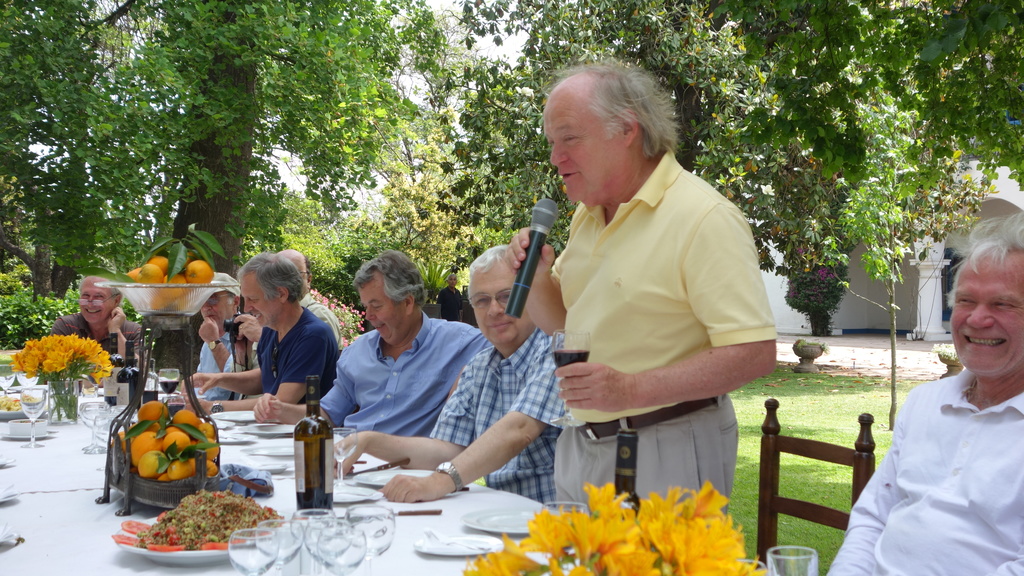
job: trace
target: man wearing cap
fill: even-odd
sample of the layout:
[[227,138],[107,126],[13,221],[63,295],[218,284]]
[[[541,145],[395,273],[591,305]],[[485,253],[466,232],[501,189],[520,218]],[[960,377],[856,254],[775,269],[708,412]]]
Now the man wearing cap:
[[[197,373],[216,373],[233,371],[234,354],[231,348],[230,334],[225,330],[224,321],[233,318],[238,308],[240,291],[238,282],[228,274],[216,273],[212,282],[226,284],[225,288],[211,295],[203,305],[200,311],[204,319],[197,332],[204,344],[201,348]],[[223,388],[217,387],[206,391],[204,398],[211,401],[232,399],[232,392]]]

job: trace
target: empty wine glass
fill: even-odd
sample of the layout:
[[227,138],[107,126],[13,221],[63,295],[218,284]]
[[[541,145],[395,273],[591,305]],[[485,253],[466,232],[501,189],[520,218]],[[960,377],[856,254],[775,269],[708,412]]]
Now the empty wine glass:
[[773,576],[819,576],[817,552],[812,548],[800,546],[777,546],[768,549],[767,554],[769,573]]
[[394,539],[395,533],[395,519],[394,512],[388,507],[377,505],[358,505],[348,509],[346,518],[353,527],[363,532],[366,538],[366,544],[367,550],[365,563],[367,576],[372,576],[372,561],[374,557],[380,555],[388,550]]
[[275,563],[277,569],[276,571],[279,576],[283,574],[284,566],[294,559],[302,545],[304,537],[302,527],[296,528],[296,523],[288,520],[278,519],[261,521],[256,528],[274,529],[277,539],[277,555]]
[[310,564],[303,567],[302,573],[321,574],[321,565],[316,556],[316,534],[333,524],[336,519],[333,509],[326,509],[315,508],[298,510],[292,514],[292,521],[302,528],[303,546],[307,556],[303,560],[303,564]]
[[358,434],[357,429],[349,427],[337,427],[333,429],[335,466],[335,484],[343,481],[344,474],[343,465],[344,460],[352,456],[355,452],[358,440]]
[[246,576],[262,576],[276,562],[278,552],[275,531],[263,528],[251,528],[234,531],[229,538],[228,543],[229,558],[234,568]]
[[45,446],[36,442],[36,430],[35,423],[45,410],[47,404],[48,390],[46,386],[29,386],[21,388],[21,408],[31,423],[30,443],[22,446],[22,448],[39,448]]
[[[561,367],[572,363],[585,362],[589,359],[590,347],[590,332],[582,331],[557,330],[552,334],[551,349],[556,367]],[[553,419],[550,423],[562,427],[571,427],[582,426],[584,422],[573,416],[570,409],[566,403],[563,416]]]
[[328,572],[335,576],[346,576],[352,573],[362,562],[367,555],[367,540],[365,534],[361,531],[356,529],[344,521],[338,520],[330,527],[320,532],[317,539],[317,556],[321,561]]
[[91,432],[91,441],[89,445],[82,448],[83,452],[87,454],[106,454],[106,449],[105,445],[100,445],[97,440],[97,436],[95,432],[97,414],[104,411],[111,412],[112,408],[104,402],[83,402],[79,408],[79,415]]
[[0,367],[0,391],[7,392],[9,387],[13,384],[15,376],[14,375],[13,369],[10,364],[2,364]]

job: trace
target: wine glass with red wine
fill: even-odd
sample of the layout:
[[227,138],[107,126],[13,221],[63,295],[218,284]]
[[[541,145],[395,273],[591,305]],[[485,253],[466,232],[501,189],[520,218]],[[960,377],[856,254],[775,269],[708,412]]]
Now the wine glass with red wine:
[[180,371],[176,368],[165,368],[158,371],[158,377],[159,383],[165,394],[173,394],[177,389],[180,379]]
[[[585,362],[589,359],[590,347],[590,332],[582,331],[558,330],[553,333],[551,344],[555,365],[559,367],[578,362]],[[576,427],[584,424],[584,422],[573,416],[567,404],[564,415],[551,421],[551,423],[562,427]]]

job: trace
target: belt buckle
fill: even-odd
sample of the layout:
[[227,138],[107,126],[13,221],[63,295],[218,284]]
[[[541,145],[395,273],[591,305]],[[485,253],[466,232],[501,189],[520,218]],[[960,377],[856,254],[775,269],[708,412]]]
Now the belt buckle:
[[585,434],[589,439],[597,441],[601,438],[594,432],[590,423],[586,423],[581,426],[585,430]]

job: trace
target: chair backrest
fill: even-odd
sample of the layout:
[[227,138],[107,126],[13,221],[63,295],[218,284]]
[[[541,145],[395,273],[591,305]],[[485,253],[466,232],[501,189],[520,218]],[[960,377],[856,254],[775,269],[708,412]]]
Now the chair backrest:
[[759,485],[757,554],[761,558],[765,558],[767,550],[778,543],[778,514],[784,514],[842,530],[847,529],[850,513],[811,502],[782,497],[779,493],[780,481],[780,454],[784,453],[853,467],[851,506],[857,499],[875,470],[874,442],[870,431],[875,418],[867,413],[859,415],[860,431],[853,448],[831,444],[815,440],[780,435],[781,427],[776,413],[779,406],[778,400],[771,398],[765,401],[767,412],[762,427]]

